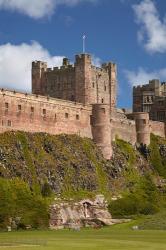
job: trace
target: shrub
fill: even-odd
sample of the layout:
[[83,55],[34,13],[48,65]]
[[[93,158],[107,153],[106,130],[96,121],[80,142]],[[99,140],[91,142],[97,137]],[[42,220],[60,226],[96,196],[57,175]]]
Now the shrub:
[[0,178],[0,201],[1,199],[0,206],[0,226],[1,228],[5,228],[10,225],[11,221],[12,220],[16,221],[16,218],[20,218],[18,225],[21,228],[25,228],[27,224],[28,225],[32,225],[30,226],[34,228],[47,227],[48,225],[48,203],[46,199],[45,199],[40,195],[31,192],[31,191],[27,183],[17,178],[16,178],[12,180],[7,180]]
[[151,214],[158,212],[160,204],[160,200],[161,198],[159,193],[156,187],[149,176],[144,176],[146,177],[142,177],[138,186],[134,191],[134,192],[126,194],[123,198],[120,199],[115,201],[111,201],[109,205],[109,210],[111,213],[113,217],[120,217],[133,215],[144,214],[146,215]]

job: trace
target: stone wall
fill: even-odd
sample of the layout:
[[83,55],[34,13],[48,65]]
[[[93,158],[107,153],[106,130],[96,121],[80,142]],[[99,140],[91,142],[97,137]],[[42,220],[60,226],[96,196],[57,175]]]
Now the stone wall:
[[123,140],[128,142],[134,145],[136,141],[136,132],[135,121],[130,119],[127,119],[126,115],[124,113],[121,109],[117,109],[113,111],[115,112],[111,112],[111,122],[112,140],[114,141],[116,137]]
[[123,140],[128,142],[134,145],[136,142],[136,135],[135,122],[131,120],[123,119],[120,120],[116,119],[112,119],[111,123],[112,139],[114,141],[116,137]]
[[166,135],[165,134],[166,130],[165,132],[165,123],[163,122],[154,121],[150,121],[150,129],[152,134],[153,132],[153,134],[163,137],[164,139]]
[[[126,141],[134,145],[138,139],[138,133],[135,122],[132,118],[128,119],[122,110],[116,109],[110,113],[110,104],[102,104],[84,105],[79,103],[68,101],[42,96],[19,93],[3,90],[0,91],[0,132],[11,130],[20,130],[30,132],[44,132],[52,134],[58,134],[62,133],[71,134],[78,134],[83,137],[93,138],[96,143],[98,144],[102,151],[105,158],[109,159],[112,151],[111,142],[117,137]],[[149,126],[149,132],[144,130],[141,126],[141,138],[144,138],[145,131],[149,139],[150,132],[165,138],[165,123],[160,122],[150,121],[151,122],[146,124]],[[145,119],[142,119],[143,124]]]
[[88,106],[72,102],[57,99],[49,98],[42,96],[31,95],[1,90],[0,93],[0,133],[9,130],[20,130],[32,132],[46,132],[52,134],[56,134],[65,133],[70,134],[74,133],[91,138],[92,138],[90,122],[90,117],[92,110],[91,106]]

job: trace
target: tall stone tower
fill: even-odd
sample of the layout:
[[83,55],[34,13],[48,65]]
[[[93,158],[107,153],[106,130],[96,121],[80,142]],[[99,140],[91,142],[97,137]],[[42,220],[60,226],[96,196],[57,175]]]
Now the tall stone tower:
[[116,109],[117,101],[117,65],[115,63],[109,62],[110,63],[103,64],[102,67],[106,69],[107,69],[109,77],[109,82],[110,98],[110,107],[112,111],[115,107]]
[[76,101],[82,103],[86,104],[90,104],[91,102],[91,56],[87,54],[79,54],[81,55],[76,55],[75,62],[75,83],[76,81],[75,90],[75,97]]
[[45,95],[45,89],[46,81],[45,74],[44,74],[47,70],[47,63],[39,61],[36,61],[32,62],[32,93],[34,94]]

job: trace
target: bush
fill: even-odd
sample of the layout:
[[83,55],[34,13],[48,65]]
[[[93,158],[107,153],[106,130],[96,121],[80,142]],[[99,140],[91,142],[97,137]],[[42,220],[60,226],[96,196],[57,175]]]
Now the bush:
[[129,195],[125,197],[115,201],[112,201],[109,205],[109,210],[113,217],[117,218],[118,217],[124,217],[134,215],[145,214],[143,215],[153,214],[159,211],[157,205],[147,201],[148,200],[142,199],[142,200],[137,197],[134,195]]
[[5,228],[10,225],[12,220],[16,222],[16,218],[20,218],[18,225],[21,228],[25,228],[29,224],[33,228],[47,227],[49,218],[48,213],[48,204],[47,200],[42,197],[41,195],[33,193],[32,192],[27,184],[23,181],[17,178],[12,180],[8,180],[0,178],[0,201],[1,199],[0,206],[0,227]]
[[161,198],[159,193],[156,187],[153,183],[149,175],[141,179],[139,185],[134,191],[135,192],[127,194],[122,198],[120,199],[115,201],[111,201],[109,205],[109,210],[113,217],[122,217],[134,215],[145,214],[143,215],[153,214],[159,211],[160,201]]

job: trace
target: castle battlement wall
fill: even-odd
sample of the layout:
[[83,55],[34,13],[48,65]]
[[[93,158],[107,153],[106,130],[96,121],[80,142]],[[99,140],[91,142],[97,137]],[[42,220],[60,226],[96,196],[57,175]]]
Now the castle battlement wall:
[[92,112],[91,106],[81,104],[68,101],[51,98],[42,96],[32,95],[3,90],[0,90],[0,133],[9,130],[20,130],[34,132],[46,132],[52,134],[58,134],[62,133],[73,134],[79,134],[80,136],[84,136],[92,138],[90,122],[90,116]]

